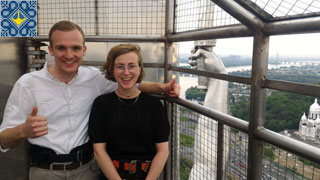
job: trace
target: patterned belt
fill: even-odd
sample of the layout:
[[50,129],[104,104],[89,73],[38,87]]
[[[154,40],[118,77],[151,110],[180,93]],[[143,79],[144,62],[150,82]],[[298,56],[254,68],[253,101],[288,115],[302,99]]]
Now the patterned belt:
[[137,169],[140,165],[141,169],[141,171],[146,172],[148,172],[151,162],[149,160],[141,162],[138,160],[124,161],[123,163],[123,167],[120,167],[120,161],[122,160],[112,160],[113,163],[117,170],[124,170],[129,172],[129,174],[133,174],[136,173]]

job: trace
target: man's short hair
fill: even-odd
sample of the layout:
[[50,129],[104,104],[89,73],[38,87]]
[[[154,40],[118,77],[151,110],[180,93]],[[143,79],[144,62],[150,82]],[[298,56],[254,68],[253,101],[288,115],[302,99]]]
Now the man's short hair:
[[53,45],[52,38],[52,36],[53,32],[59,30],[59,31],[63,31],[67,32],[69,31],[78,30],[81,34],[83,38],[83,44],[85,44],[85,40],[84,33],[81,27],[74,23],[73,22],[64,20],[65,21],[61,21],[54,24],[51,28],[49,32],[49,39],[50,45]]

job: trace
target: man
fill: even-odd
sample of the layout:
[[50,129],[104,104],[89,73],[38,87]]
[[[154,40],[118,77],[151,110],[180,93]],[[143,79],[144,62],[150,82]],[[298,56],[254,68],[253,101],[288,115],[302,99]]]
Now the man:
[[[98,95],[115,90],[117,85],[105,79],[97,69],[90,67],[80,67],[87,50],[85,45],[84,34],[81,28],[77,25],[68,21],[62,21],[55,24],[51,29],[49,33],[49,38],[50,44],[48,48],[51,56],[54,56],[54,64],[46,63],[42,70],[23,75],[16,83],[11,93],[6,106],[4,114],[3,122],[0,128],[1,136],[0,135],[1,150],[6,151],[17,146],[27,139],[31,143],[30,153],[32,162],[29,174],[29,179],[73,179],[82,180],[97,179],[99,173],[92,158],[92,146],[88,142],[89,138],[87,133],[88,119],[92,102]],[[173,82],[165,84],[155,83],[140,83],[139,87],[142,91],[155,93],[168,92],[170,96],[179,96],[180,90],[180,86]]]

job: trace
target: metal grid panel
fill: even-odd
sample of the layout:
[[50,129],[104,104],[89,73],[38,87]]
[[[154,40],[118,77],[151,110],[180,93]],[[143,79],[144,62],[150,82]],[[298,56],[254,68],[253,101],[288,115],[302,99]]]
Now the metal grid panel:
[[226,179],[246,179],[247,175],[247,165],[248,153],[247,155],[248,149],[248,135],[235,129],[232,129],[231,132],[230,136],[229,157],[227,164]]
[[176,0],[176,12],[175,31],[178,32],[200,29],[215,27],[228,25],[239,24],[239,22],[234,18],[219,7],[209,0]]
[[[263,168],[262,179],[275,179],[279,180],[292,179],[320,179],[320,165],[309,161],[297,156],[294,154],[279,148],[270,144],[264,143],[264,153]],[[230,137],[230,147],[229,160],[227,164],[227,179],[245,179],[247,174],[248,140],[248,135],[244,133],[240,132],[235,129],[232,129]]]
[[287,179],[311,179],[313,180],[320,179],[320,165],[309,161],[295,155],[277,147],[265,143],[264,147],[264,151],[263,174],[263,178],[269,178],[271,175],[275,179],[280,179],[278,180]]
[[95,23],[96,25],[95,18],[95,4],[94,0],[54,0],[56,1],[48,0],[39,0],[38,3],[39,8],[38,11],[38,15],[39,21],[38,19],[39,32],[38,30],[39,35],[48,35],[50,29],[53,24],[61,20],[69,20],[79,25],[84,31],[86,35],[96,35],[95,28],[96,30]]
[[[208,123],[213,120],[180,105],[174,104],[173,122],[179,122],[173,128],[177,130],[173,135],[173,139],[178,139],[174,141],[172,153],[180,158],[173,160],[173,170],[179,170],[179,173],[173,179],[189,180],[192,176],[195,179],[210,179],[205,172],[207,165],[216,166],[216,162],[210,162],[210,158],[215,157],[217,152],[213,149],[217,144],[205,135],[197,136],[197,127],[201,126],[200,121]],[[262,167],[263,171],[262,179],[277,179],[281,180],[290,179],[320,179],[320,165],[315,163],[311,162],[270,144],[264,142],[264,155]],[[225,179],[246,179],[247,175],[248,161],[248,142],[249,136],[247,134],[232,128],[229,135],[225,134],[224,139],[224,146],[228,146],[228,150],[224,150],[225,154],[224,153],[225,175]],[[195,146],[200,142],[202,147],[209,147],[208,145],[212,144],[212,148],[204,148],[200,151]],[[201,162],[200,170],[193,169],[195,166],[195,161]],[[216,133],[216,127],[211,127],[212,133]],[[197,159],[199,154],[204,155],[201,159]],[[225,127],[226,131],[230,127]],[[200,136],[200,140],[196,138]],[[202,158],[206,156],[208,158]]]
[[[173,169],[178,170],[179,168],[179,173],[172,179],[179,179],[183,180],[194,179],[216,179],[216,170],[217,166],[216,162],[217,152],[217,130],[218,126],[217,122],[207,117],[193,111],[187,108],[174,104],[174,111],[173,116],[174,122],[179,122],[175,125],[178,127],[172,127],[177,130],[173,135],[173,139],[176,139],[175,143],[173,146],[177,149],[171,154],[176,154],[178,161],[173,161]],[[227,134],[224,138],[224,146],[228,148],[229,141],[229,137]],[[228,158],[228,154],[229,150],[225,149],[223,157],[225,158],[222,161],[226,163]],[[229,132],[228,127],[225,127],[225,132]],[[210,131],[206,131],[206,129]]]
[[98,34],[103,34],[126,35],[164,35],[165,27],[165,0],[138,0],[134,1],[130,0],[110,0],[108,1],[103,1],[99,2],[98,8],[99,16],[99,29]]
[[282,17],[294,15],[299,15],[312,13],[316,12],[320,12],[320,1],[316,0],[281,0],[283,1],[275,0],[267,0],[269,1],[261,0],[250,0],[255,3],[261,8],[274,17]]
[[[180,160],[180,162],[174,162],[174,168],[172,169],[176,169],[176,167],[180,167],[179,172],[178,177],[172,178],[175,179],[188,180],[193,165],[194,159],[194,154],[193,150],[194,146],[195,130],[197,125],[197,121],[194,119],[198,119],[198,114],[197,114],[190,110],[189,109],[180,106],[173,108],[176,112],[173,113],[173,118],[175,122],[179,122],[179,126],[174,128],[178,130],[175,133],[177,139],[176,144],[173,145],[177,148],[178,157],[179,155],[178,160]],[[180,111],[180,114],[176,113]],[[180,121],[177,120],[180,119]]]
[[134,1],[130,0],[108,0],[110,1],[102,0],[58,0],[54,1],[48,0],[39,0],[39,12],[38,10],[39,18],[39,35],[47,35],[52,25],[61,20],[70,20],[82,27],[86,35],[164,35],[165,29],[165,0],[155,0],[151,1],[145,0],[138,0]]
[[[279,180],[292,179],[320,179],[320,165],[309,161],[295,155],[277,147],[266,143],[264,143],[264,151],[263,170],[262,179],[275,179]],[[248,135],[233,129],[230,136],[230,150],[229,159],[227,167],[227,179],[245,179],[247,174],[248,140]]]

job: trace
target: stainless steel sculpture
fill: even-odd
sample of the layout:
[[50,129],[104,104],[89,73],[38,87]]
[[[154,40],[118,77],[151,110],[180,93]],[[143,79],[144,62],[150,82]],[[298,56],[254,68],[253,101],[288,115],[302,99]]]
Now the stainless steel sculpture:
[[[217,133],[218,125],[217,121],[207,118],[201,115],[198,119],[198,125],[196,131],[195,137],[194,152],[194,157],[193,166],[188,180],[209,179],[216,179],[217,163]],[[207,71],[225,74],[227,73],[224,65],[221,60],[212,50],[215,45],[215,40],[209,40],[205,41],[199,41],[195,42],[195,47],[190,58],[190,65],[199,70],[205,70]],[[206,96],[204,102],[204,106],[208,107],[215,110],[225,113],[227,113],[227,104],[228,82],[216,79],[208,78],[199,76],[198,83],[199,84],[198,88],[203,90],[207,90]],[[228,153],[228,141],[224,141],[224,157],[226,157]],[[224,130],[224,140],[228,139],[229,135],[229,130]],[[220,167],[223,164],[219,164]]]

